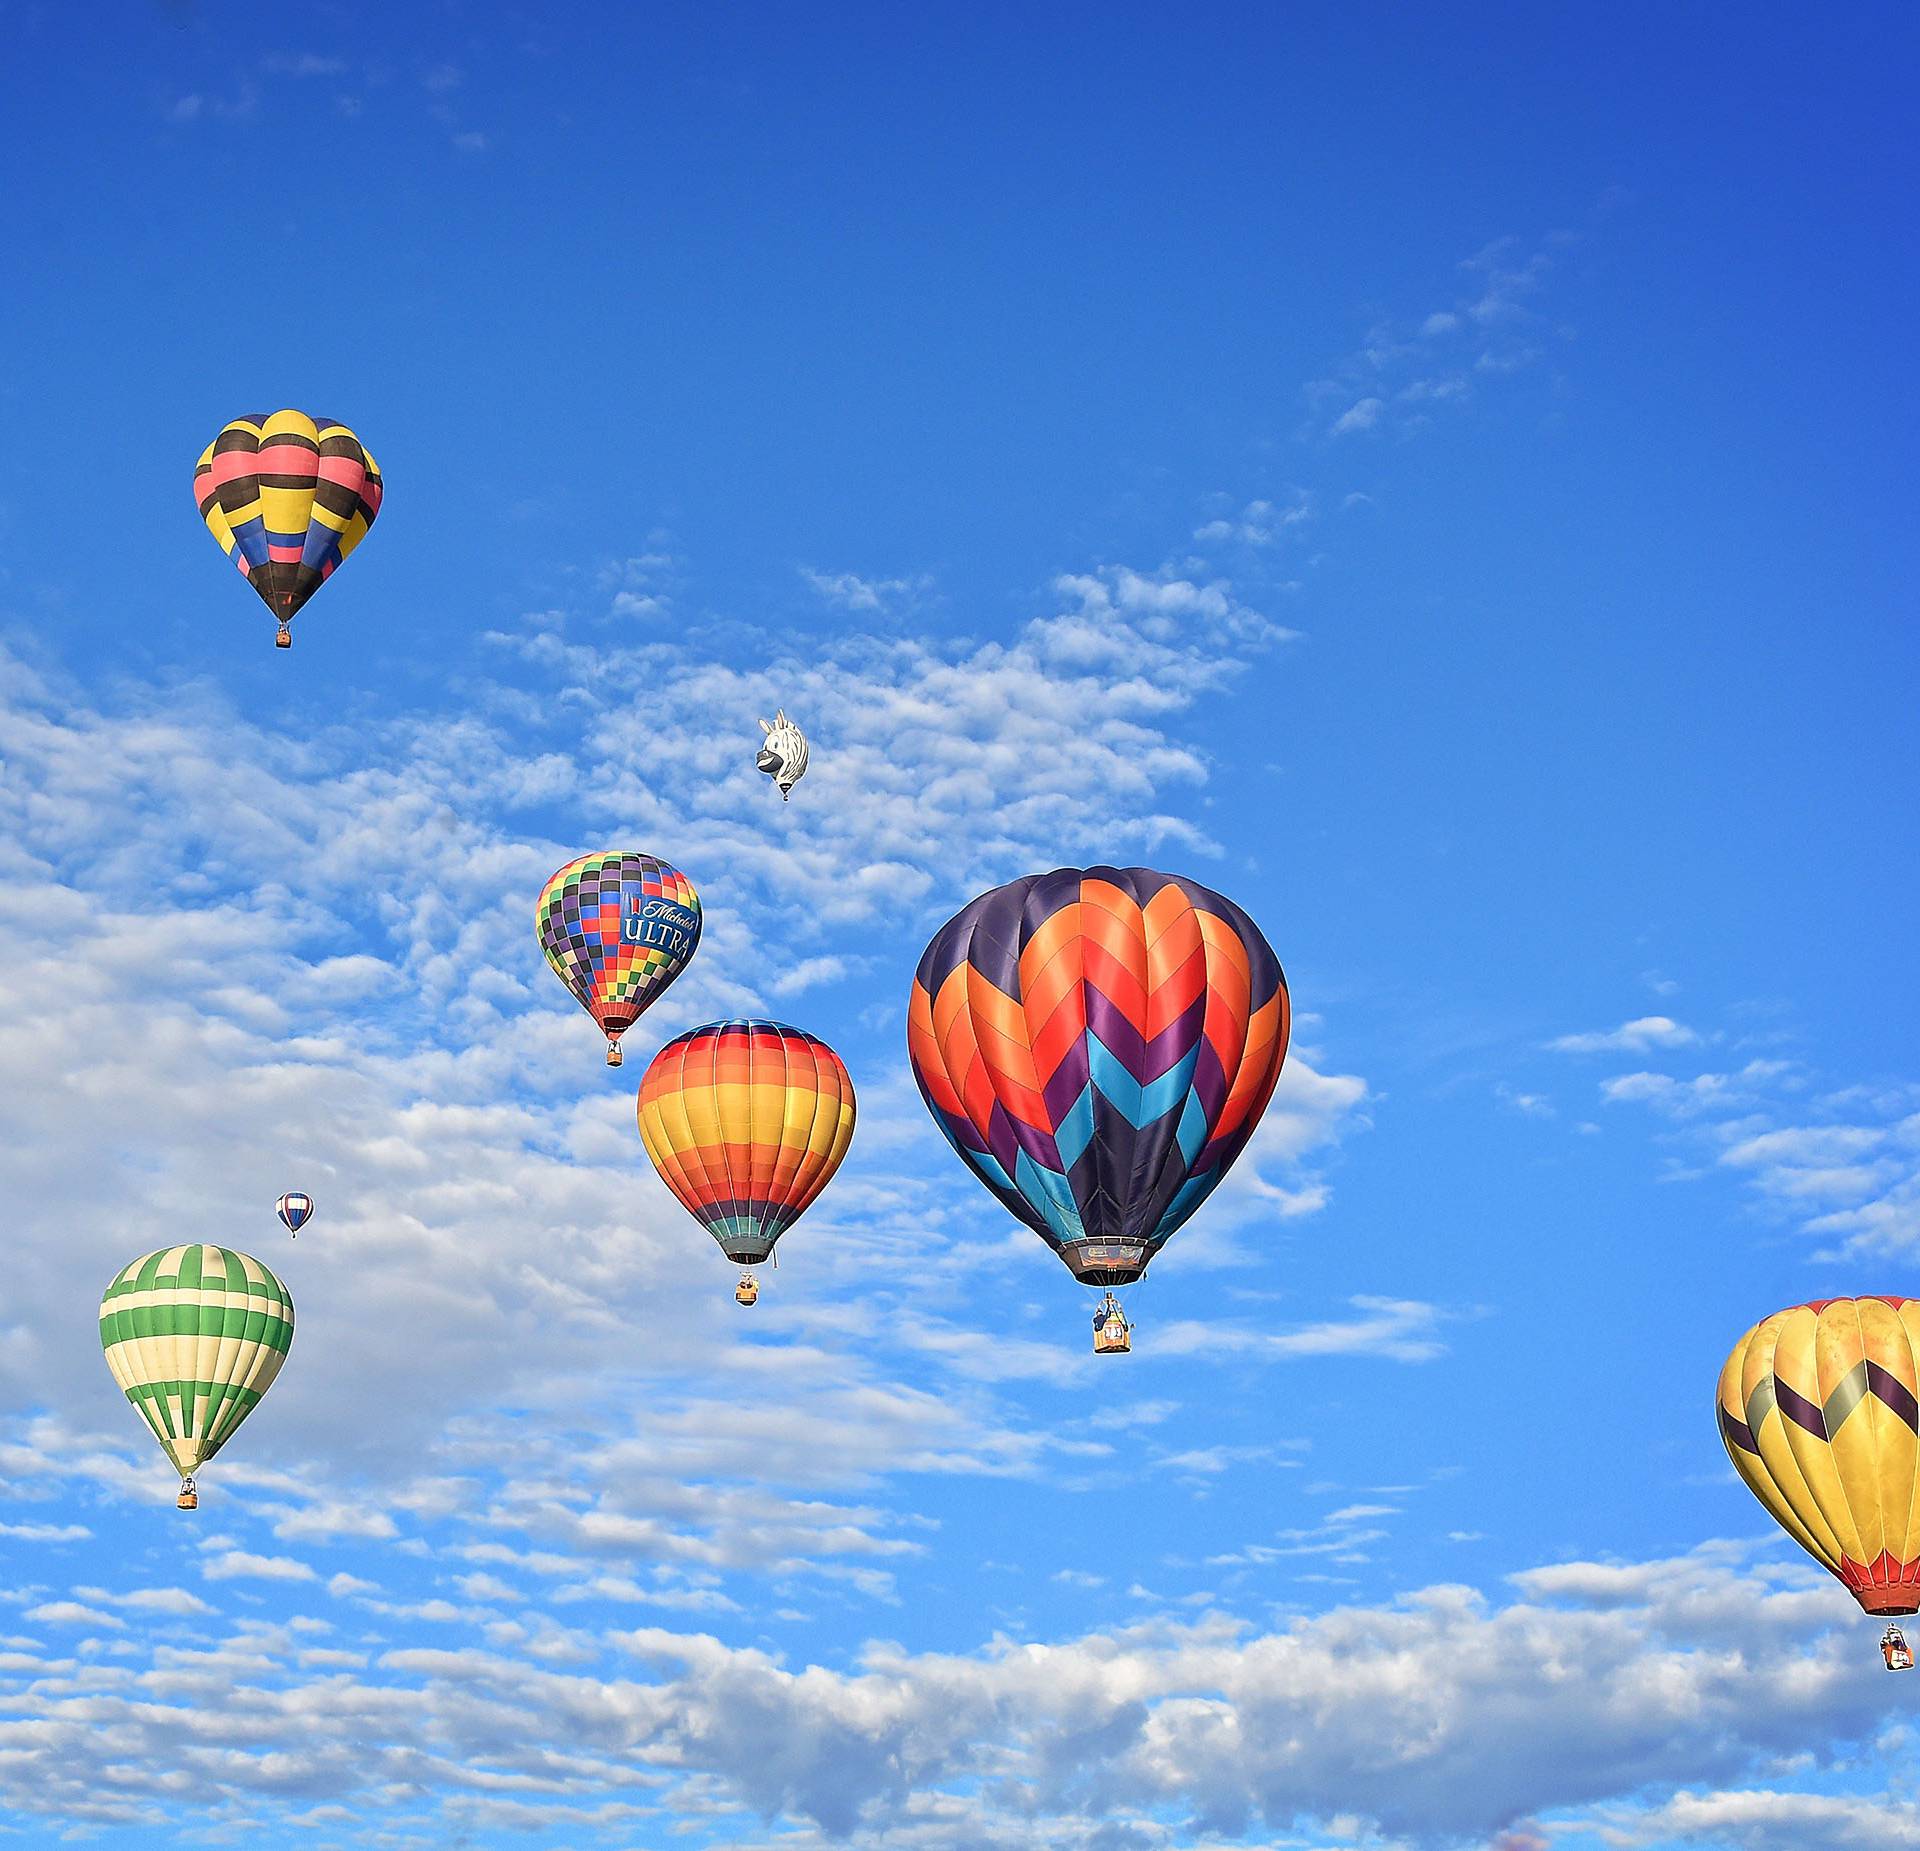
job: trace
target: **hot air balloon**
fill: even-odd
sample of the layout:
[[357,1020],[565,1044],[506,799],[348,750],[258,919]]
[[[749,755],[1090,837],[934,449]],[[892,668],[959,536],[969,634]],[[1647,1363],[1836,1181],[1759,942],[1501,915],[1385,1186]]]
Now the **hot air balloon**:
[[[734,1263],[749,1269],[766,1260],[783,1233],[811,1204],[837,1171],[853,1136],[856,1106],[850,1074],[839,1056],[816,1036],[774,1021],[742,1019],[704,1025],[668,1041],[650,1065],[639,1090],[636,1113],[646,1151],[663,1181]],[[744,1270],[735,1295],[740,1304],[753,1304],[759,1290],[751,1272]]]
[[536,907],[536,931],[547,962],[607,1036],[607,1066],[621,1065],[620,1035],[665,991],[695,953],[703,924],[700,902],[691,883],[678,870],[650,855],[627,850],[584,855],[557,871],[546,883]]
[[[1920,1609],[1920,1511],[1915,1498],[1920,1455],[1920,1301],[1899,1296],[1822,1300],[1777,1312],[1752,1328],[1734,1347],[1719,1377],[1718,1429],[1738,1473],[1775,1520],[1849,1589],[1866,1613],[1876,1616],[1907,1615]],[[1888,1669],[1905,1669],[1912,1659],[1895,1627],[1893,1651],[1882,1641]]]
[[276,1201],[276,1214],[291,1235],[295,1236],[311,1217],[314,1207],[312,1197],[302,1192],[289,1192],[281,1195]]
[[231,420],[201,455],[195,469],[195,500],[207,527],[278,620],[277,646],[290,647],[290,620],[365,535],[379,512],[383,493],[381,473],[354,433],[343,425],[288,409]]
[[758,722],[766,738],[756,757],[756,769],[772,777],[785,802],[789,799],[791,791],[806,771],[808,763],[808,745],[802,730],[786,716],[783,709],[778,709],[772,723],[762,718]]
[[[1256,925],[1232,902],[1191,880],[1139,868],[1094,867],[1024,877],[977,897],[934,936],[918,965],[909,1008],[908,1050],[921,1095],[948,1140],[1005,1207],[1049,1244],[1081,1282],[1101,1288],[1132,1283],[1223,1177],[1249,1139],[1276,1085],[1287,1045],[1290,1001],[1278,960]],[[1101,1349],[1124,1351],[1118,1332]]]
[[289,1293],[270,1270],[251,1256],[207,1243],[160,1249],[130,1263],[109,1283],[100,1308],[100,1335],[109,1369],[181,1475],[178,1508],[197,1508],[194,1473],[218,1453],[275,1380],[291,1346],[295,1314]]

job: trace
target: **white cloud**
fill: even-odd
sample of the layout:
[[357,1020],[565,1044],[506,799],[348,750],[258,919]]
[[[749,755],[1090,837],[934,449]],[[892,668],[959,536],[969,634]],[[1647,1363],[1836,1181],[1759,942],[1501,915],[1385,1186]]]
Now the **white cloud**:
[[1760,1098],[1766,1084],[1791,1071],[1790,1062],[1755,1060],[1734,1073],[1703,1073],[1686,1080],[1644,1070],[1602,1080],[1600,1092],[1606,1103],[1647,1104],[1670,1118],[1685,1119],[1707,1114],[1722,1116],[1750,1108]]
[[1816,1846],[1826,1851],[1904,1851],[1920,1845],[1920,1805],[1893,1794],[1877,1797],[1838,1796],[1757,1788],[1736,1791],[1680,1792],[1663,1803],[1641,1811],[1610,1807],[1600,1817],[1600,1836],[1606,1844],[1625,1847],[1660,1847],[1693,1844],[1740,1847],[1740,1851],[1805,1851]]
[[1643,1051],[1650,1049],[1692,1045],[1700,1039],[1694,1031],[1662,1014],[1631,1019],[1612,1030],[1563,1035],[1546,1044],[1553,1051],[1576,1053]]
[[1335,436],[1372,429],[1378,423],[1385,403],[1379,396],[1367,396],[1356,401],[1334,420],[1329,433]]
[[188,1590],[175,1587],[154,1587],[117,1592],[97,1587],[84,1586],[74,1588],[73,1593],[81,1599],[145,1613],[183,1615],[206,1615],[216,1610]]
[[[1473,377],[1489,382],[1524,371],[1539,358],[1544,322],[1532,303],[1551,274],[1555,255],[1569,240],[1565,234],[1551,234],[1526,252],[1513,239],[1501,239],[1460,264],[1465,289],[1449,305],[1409,318],[1384,318],[1369,328],[1358,346],[1305,388],[1310,418],[1305,434],[1335,437],[1368,430],[1411,432],[1432,421],[1435,411],[1470,401]],[[1439,342],[1466,349],[1445,374],[1430,371]]]
[[314,1581],[318,1578],[310,1565],[290,1557],[270,1557],[236,1549],[229,1549],[209,1554],[202,1562],[201,1571],[207,1580],[254,1579],[294,1581]]
[[879,578],[868,578],[852,572],[824,573],[803,565],[798,568],[800,575],[827,604],[851,612],[878,613],[897,609],[930,589],[932,582],[928,576]]
[[1751,1569],[1720,1544],[1679,1560],[1532,1571],[1503,1604],[1454,1586],[1431,1587],[1388,1608],[1344,1607],[1262,1631],[1215,1614],[1146,1620],[1052,1642],[998,1639],[970,1652],[918,1652],[871,1642],[846,1665],[788,1667],[763,1649],[653,1626],[599,1636],[448,1607],[446,1644],[324,1654],[325,1702],[313,1702],[297,1659],[323,1649],[274,1621],[204,1622],[191,1648],[148,1646],[93,1664],[84,1702],[56,1695],[30,1726],[0,1718],[0,1783],[24,1818],[77,1817],[137,1830],[166,1815],[181,1782],[216,1783],[256,1835],[318,1794],[397,1835],[432,1835],[434,1819],[502,1822],[501,1796],[544,1822],[662,1803],[746,1843],[757,1828],[859,1846],[1098,1845],[1151,1819],[1180,1820],[1197,1842],[1308,1832],[1306,1842],[1525,1843],[1541,1819],[1583,1812],[1625,1846],[1749,1831],[1763,1845],[1878,1828],[1862,1802],[1738,1787],[1748,1771],[1821,1744],[1869,1741],[1891,1702],[1868,1641],[1832,1632],[1845,1598],[1803,1569]]
[[1809,1099],[1812,1075],[1804,1062],[1756,1057],[1732,1072],[1706,1072],[1684,1079],[1643,1070],[1602,1081],[1601,1094],[1609,1104],[1646,1106],[1675,1127],[1669,1138],[1693,1159],[1669,1172],[1690,1181],[1713,1167],[1740,1174],[1760,1211],[1776,1221],[1796,1222],[1810,1235],[1839,1237],[1838,1253],[1850,1257],[1908,1253],[1920,1247],[1920,1090],[1905,1086],[1850,1087]]
[[797,995],[814,988],[839,981],[847,974],[847,961],[838,955],[820,955],[804,959],[776,978],[769,986],[773,994],[785,997]]
[[114,1629],[123,1628],[126,1622],[118,1616],[76,1601],[53,1601],[28,1608],[21,1616],[28,1623]]
[[1193,539],[1205,545],[1236,544],[1253,547],[1272,546],[1294,529],[1312,522],[1316,517],[1315,498],[1302,490],[1283,508],[1268,500],[1257,499],[1248,503],[1238,513],[1216,516],[1194,530]]
[[1496,1082],[1494,1089],[1495,1097],[1521,1115],[1546,1118],[1556,1116],[1556,1107],[1546,1095],[1517,1088],[1506,1082]]
[[1347,1302],[1358,1315],[1291,1326],[1269,1321],[1256,1328],[1215,1320],[1203,1322],[1183,1320],[1155,1327],[1151,1337],[1156,1350],[1169,1354],[1254,1353],[1277,1359],[1361,1356],[1406,1363],[1430,1362],[1446,1352],[1438,1331],[1448,1315],[1436,1306],[1419,1301],[1356,1295]]

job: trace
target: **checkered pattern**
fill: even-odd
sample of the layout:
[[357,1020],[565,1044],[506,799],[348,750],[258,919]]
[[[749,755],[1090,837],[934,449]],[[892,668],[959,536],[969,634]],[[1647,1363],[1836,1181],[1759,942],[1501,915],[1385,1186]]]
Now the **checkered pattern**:
[[[548,881],[536,906],[536,931],[547,962],[610,1039],[617,1039],[676,978],[696,950],[701,928],[701,905],[691,882],[670,864],[640,852],[611,851],[586,855],[557,871]],[[622,937],[622,892],[634,893],[642,903],[659,902],[660,943],[630,943]]]

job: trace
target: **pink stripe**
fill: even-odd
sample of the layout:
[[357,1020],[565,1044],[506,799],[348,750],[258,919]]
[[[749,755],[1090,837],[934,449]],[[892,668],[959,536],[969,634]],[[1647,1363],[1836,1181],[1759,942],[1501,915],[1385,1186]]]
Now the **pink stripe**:
[[289,546],[270,544],[268,549],[270,562],[298,563],[303,555],[303,547],[299,545]]
[[257,474],[258,464],[253,453],[241,451],[215,453],[210,462],[209,474],[214,486],[223,487],[236,480]]
[[319,460],[311,450],[295,443],[269,441],[261,446],[252,465],[258,473],[303,476],[317,480]]
[[365,477],[364,463],[356,457],[345,455],[319,457],[319,479],[349,487],[358,492]]
[[384,495],[384,487],[382,482],[369,476],[360,488],[360,495],[366,507],[366,518],[370,526],[378,512]]

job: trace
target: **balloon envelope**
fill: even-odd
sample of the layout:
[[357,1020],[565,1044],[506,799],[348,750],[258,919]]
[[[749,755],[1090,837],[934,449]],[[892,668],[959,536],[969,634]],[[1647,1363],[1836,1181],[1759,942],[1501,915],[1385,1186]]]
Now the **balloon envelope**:
[[808,744],[800,727],[778,708],[774,721],[759,720],[765,740],[756,757],[756,767],[774,780],[784,800],[789,799],[793,788],[806,772],[809,760]]
[[851,1078],[841,1058],[818,1037],[774,1021],[741,1019],[695,1027],[666,1044],[648,1067],[636,1100],[639,1129],[649,1156],[666,1185],[736,1264],[756,1265],[823,1190],[841,1163],[854,1133],[856,1103]]
[[181,1475],[187,1478],[220,1450],[270,1387],[290,1350],[295,1319],[290,1295],[270,1270],[251,1256],[206,1243],[158,1250],[128,1264],[109,1284],[100,1307],[100,1336],[109,1369]]
[[1141,868],[1096,867],[1024,877],[978,897],[936,934],[919,963],[910,1002],[907,1047],[928,1109],[955,1148],[1007,1209],[1048,1242],[1081,1281],[1098,1286],[1130,1283],[1216,1186],[1249,1139],[1274,1089],[1287,1047],[1290,1003],[1280,965],[1258,926],[1232,902],[1193,881]]
[[613,1043],[669,986],[694,955],[702,928],[702,908],[691,882],[669,863],[636,851],[608,851],[582,856],[550,876],[536,905],[536,930],[545,960]]
[[1868,1614],[1905,1614],[1920,1610],[1920,1513],[1915,1496],[1920,1444],[1920,1301],[1898,1297],[1862,1297],[1820,1301],[1782,1311],[1758,1323],[1736,1344],[1721,1372],[1718,1394],[1719,1431],[1738,1473],[1775,1520],[1849,1589]]
[[195,469],[195,501],[210,532],[284,626],[359,543],[379,513],[384,488],[378,467],[348,427],[288,409],[232,420],[201,455]]

